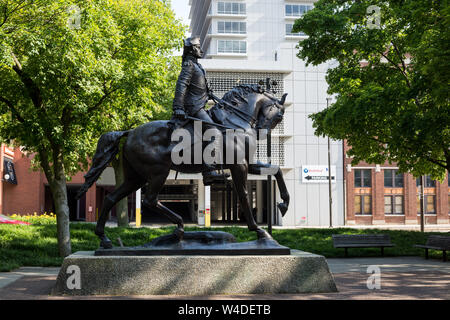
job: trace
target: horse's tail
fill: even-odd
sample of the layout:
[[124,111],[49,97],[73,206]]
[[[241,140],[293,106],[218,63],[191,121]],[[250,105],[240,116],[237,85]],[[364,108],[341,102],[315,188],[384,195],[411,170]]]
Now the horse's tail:
[[116,131],[103,134],[100,138],[98,142],[96,152],[92,161],[92,165],[88,172],[84,176],[85,182],[79,190],[75,198],[80,199],[87,191],[98,179],[104,170],[111,161],[117,154],[119,150],[120,139],[125,136],[127,136],[130,131]]

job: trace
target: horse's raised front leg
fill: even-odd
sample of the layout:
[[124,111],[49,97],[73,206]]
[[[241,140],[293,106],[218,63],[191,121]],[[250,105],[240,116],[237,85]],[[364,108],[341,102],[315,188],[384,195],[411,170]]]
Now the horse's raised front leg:
[[289,206],[290,196],[285,183],[282,172],[279,166],[268,164],[258,163],[256,164],[250,164],[249,167],[248,172],[252,174],[261,175],[265,175],[270,174],[275,176],[279,190],[281,199],[284,201],[278,204],[278,207],[283,217],[286,213]]
[[162,214],[168,218],[172,223],[177,224],[177,227],[174,234],[179,240],[182,240],[184,233],[184,226],[182,217],[172,211],[163,205],[158,201],[158,195],[165,183],[168,175],[169,171],[165,170],[161,170],[157,175],[152,175],[150,179],[149,186],[142,204],[148,208],[158,212]]
[[233,182],[237,192],[244,215],[250,231],[256,231],[257,233],[258,239],[272,239],[269,233],[264,230],[257,225],[253,217],[251,207],[250,209],[248,194],[246,186],[247,182],[248,168],[248,164],[240,164],[231,166],[230,170],[232,174]]

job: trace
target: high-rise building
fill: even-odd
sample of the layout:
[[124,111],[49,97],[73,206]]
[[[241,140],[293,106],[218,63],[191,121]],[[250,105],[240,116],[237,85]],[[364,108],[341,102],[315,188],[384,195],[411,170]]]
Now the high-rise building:
[[[301,33],[292,33],[294,21],[313,7],[315,1],[255,0],[190,0],[190,29],[192,36],[200,36],[205,57],[200,62],[206,71],[208,79],[216,95],[220,97],[227,91],[239,84],[255,84],[269,80],[270,88],[279,97],[288,92],[284,119],[272,133],[272,163],[279,165],[282,169],[291,197],[290,209],[283,218],[276,212],[273,223],[285,226],[329,226],[330,222],[328,171],[328,139],[314,135],[310,114],[321,110],[327,106],[327,84],[324,78],[329,64],[307,67],[305,62],[296,57],[298,42],[306,36]],[[342,141],[330,141],[332,181],[332,225],[344,225],[343,145]],[[266,177],[249,176],[249,186],[259,222],[264,220],[266,196]],[[263,162],[267,161],[265,140],[258,144],[257,157]],[[211,197],[217,205],[224,201],[223,196],[212,189]],[[221,216],[221,207],[216,205],[211,211]],[[277,192],[276,201],[281,201]]]

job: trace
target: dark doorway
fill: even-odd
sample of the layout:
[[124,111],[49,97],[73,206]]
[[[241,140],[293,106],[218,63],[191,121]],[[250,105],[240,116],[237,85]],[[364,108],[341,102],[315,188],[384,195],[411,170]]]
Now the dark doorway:
[[[85,195],[80,199],[76,201],[75,196],[81,186],[67,186],[67,192],[69,211],[69,221],[86,221],[86,197]],[[52,195],[50,191],[50,187],[45,185],[45,198],[44,211],[48,213],[52,212],[55,213],[55,208]]]

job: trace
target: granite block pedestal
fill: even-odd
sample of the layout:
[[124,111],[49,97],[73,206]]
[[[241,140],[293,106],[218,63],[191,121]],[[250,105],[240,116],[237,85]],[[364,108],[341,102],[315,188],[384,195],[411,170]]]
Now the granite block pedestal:
[[209,255],[163,255],[141,256],[96,256],[93,251],[80,251],[65,258],[52,293],[54,295],[196,295],[237,294],[311,293],[336,292],[337,288],[325,258],[322,256],[296,250],[291,250],[291,255],[237,255],[233,256]]

